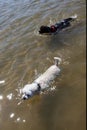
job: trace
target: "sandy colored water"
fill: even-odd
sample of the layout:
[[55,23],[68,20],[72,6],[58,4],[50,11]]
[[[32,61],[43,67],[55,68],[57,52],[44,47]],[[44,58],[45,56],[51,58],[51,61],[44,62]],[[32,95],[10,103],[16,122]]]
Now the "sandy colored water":
[[[85,37],[86,33],[85,29],[86,29],[86,15],[85,11],[86,7],[86,4],[84,0],[51,0],[47,1],[43,0],[10,0],[4,1],[6,0],[0,0],[0,79],[3,83],[0,84],[0,130],[61,130],[84,130],[87,128],[85,127],[86,121],[85,119],[86,115],[85,105],[86,87],[86,70],[85,66],[86,62],[86,58],[85,54],[86,50],[86,42]],[[52,86],[55,86],[55,90],[46,92],[44,94],[34,97],[30,100],[25,101],[20,104],[20,96],[18,90],[28,83],[32,82],[35,78],[46,70],[49,66],[53,64],[54,60],[53,59],[54,55],[62,58],[62,62],[60,66],[61,70],[61,75],[57,78],[55,80]],[[50,22],[55,23],[59,20],[70,16],[75,14],[79,15],[78,16],[78,20],[73,23],[72,27],[65,30],[57,35],[53,36],[41,36],[37,34],[38,30],[41,25],[49,25]]]

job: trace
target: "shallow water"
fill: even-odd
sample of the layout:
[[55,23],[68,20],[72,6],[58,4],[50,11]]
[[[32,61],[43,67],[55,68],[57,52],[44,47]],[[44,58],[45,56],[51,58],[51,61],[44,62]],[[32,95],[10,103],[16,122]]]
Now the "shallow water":
[[[86,29],[85,14],[86,4],[84,0],[49,0],[50,1],[42,0],[10,0],[4,1],[6,0],[0,0],[0,130],[20,130],[18,129],[25,130],[49,130],[47,129],[54,130],[86,130],[85,123],[86,125],[85,114],[86,114],[85,107],[85,96],[86,96],[85,92],[86,88],[85,80],[86,78],[85,74],[86,68],[85,69],[86,60],[85,51],[86,53],[85,27]],[[62,62],[60,66],[61,70],[61,75],[56,79],[52,85],[56,88],[52,91],[48,91],[40,95],[38,95],[27,101],[20,102],[20,96],[19,89],[21,88],[26,84],[32,82],[35,78],[46,70],[49,66],[53,64],[54,60],[53,59],[54,55],[62,58]],[[73,23],[72,27],[69,28],[61,32],[57,35],[53,36],[41,36],[37,33],[40,26],[44,24],[46,25],[50,25],[50,21],[52,23],[58,22],[57,21],[75,14],[79,15],[77,21]]]

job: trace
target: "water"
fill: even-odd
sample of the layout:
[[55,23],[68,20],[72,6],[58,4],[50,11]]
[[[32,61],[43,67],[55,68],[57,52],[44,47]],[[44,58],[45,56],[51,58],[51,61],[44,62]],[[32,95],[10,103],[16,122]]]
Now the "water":
[[[85,55],[86,49],[85,31],[86,25],[85,19],[86,15],[85,10],[86,10],[86,6],[85,0],[50,0],[49,1],[43,0],[10,0],[4,1],[6,0],[0,0],[0,130],[33,130],[85,130],[85,126],[86,122],[85,117],[86,112],[85,107],[85,92],[86,88],[85,79],[85,74],[86,68],[85,70],[86,59]],[[58,56],[62,58],[62,63],[60,66],[61,70],[61,74],[54,82],[52,86],[56,88],[52,91],[45,92],[44,94],[38,95],[29,100],[20,103],[20,99],[19,90],[21,88],[26,84],[32,82],[35,78],[46,70],[49,66],[53,64],[53,56]],[[54,23],[61,19],[66,18],[74,14],[78,14],[78,20],[73,24],[71,28],[67,29],[55,36],[42,36],[38,35],[37,31],[41,25],[49,25],[50,23]]]

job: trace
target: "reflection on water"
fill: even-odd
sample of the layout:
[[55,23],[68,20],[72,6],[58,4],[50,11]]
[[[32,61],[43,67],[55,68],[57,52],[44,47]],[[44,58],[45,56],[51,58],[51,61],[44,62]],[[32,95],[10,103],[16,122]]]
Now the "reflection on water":
[[[85,96],[86,96],[85,92],[86,88],[85,79],[86,78],[85,73],[86,70],[85,65],[86,64],[85,59],[85,54],[86,50],[85,49],[86,45],[85,36],[85,29],[86,25],[85,20],[85,0],[71,0],[73,1],[65,0],[67,1],[53,0],[48,1],[42,0],[23,0],[19,1],[15,0],[11,0],[3,1],[5,0],[0,0],[0,129],[6,130],[10,130],[14,129],[19,130],[19,129],[24,130],[49,130],[47,129],[54,130],[86,130],[85,126],[86,122],[85,117],[86,112],[85,107]],[[42,73],[51,65],[53,64],[53,56],[58,56],[62,58],[62,64],[60,65],[61,71],[61,75],[57,78],[55,80],[52,86],[49,90],[26,101],[22,101],[20,95],[20,90],[25,84],[30,83]],[[41,36],[37,33],[40,26],[43,25],[48,25],[62,19],[70,16],[75,14],[78,14],[78,19],[71,27],[55,36]]]

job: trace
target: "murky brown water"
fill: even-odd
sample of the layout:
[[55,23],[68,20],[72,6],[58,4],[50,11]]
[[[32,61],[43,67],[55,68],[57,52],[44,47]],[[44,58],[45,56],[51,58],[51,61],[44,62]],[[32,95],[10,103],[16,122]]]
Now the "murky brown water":
[[[85,0],[48,0],[50,1],[42,0],[0,0],[0,81],[4,81],[6,82],[0,85],[0,130],[86,130],[85,126],[86,122],[85,117],[86,112],[85,107],[85,92],[86,88],[85,79],[86,79],[85,74],[86,69],[85,68],[86,61],[85,54],[86,49],[85,32],[86,25],[85,20]],[[57,86],[55,90],[46,92],[44,94],[34,97],[30,100],[25,101],[20,104],[20,99],[18,90],[28,83],[33,81],[37,76],[45,71],[49,66],[53,64],[53,56],[58,56],[62,58],[61,70],[61,74],[54,82],[53,86]],[[72,27],[66,30],[55,36],[41,36],[37,34],[39,27],[44,24],[50,24],[50,20],[54,23],[64,18],[65,18],[77,13],[78,17],[78,21],[74,23]]]

